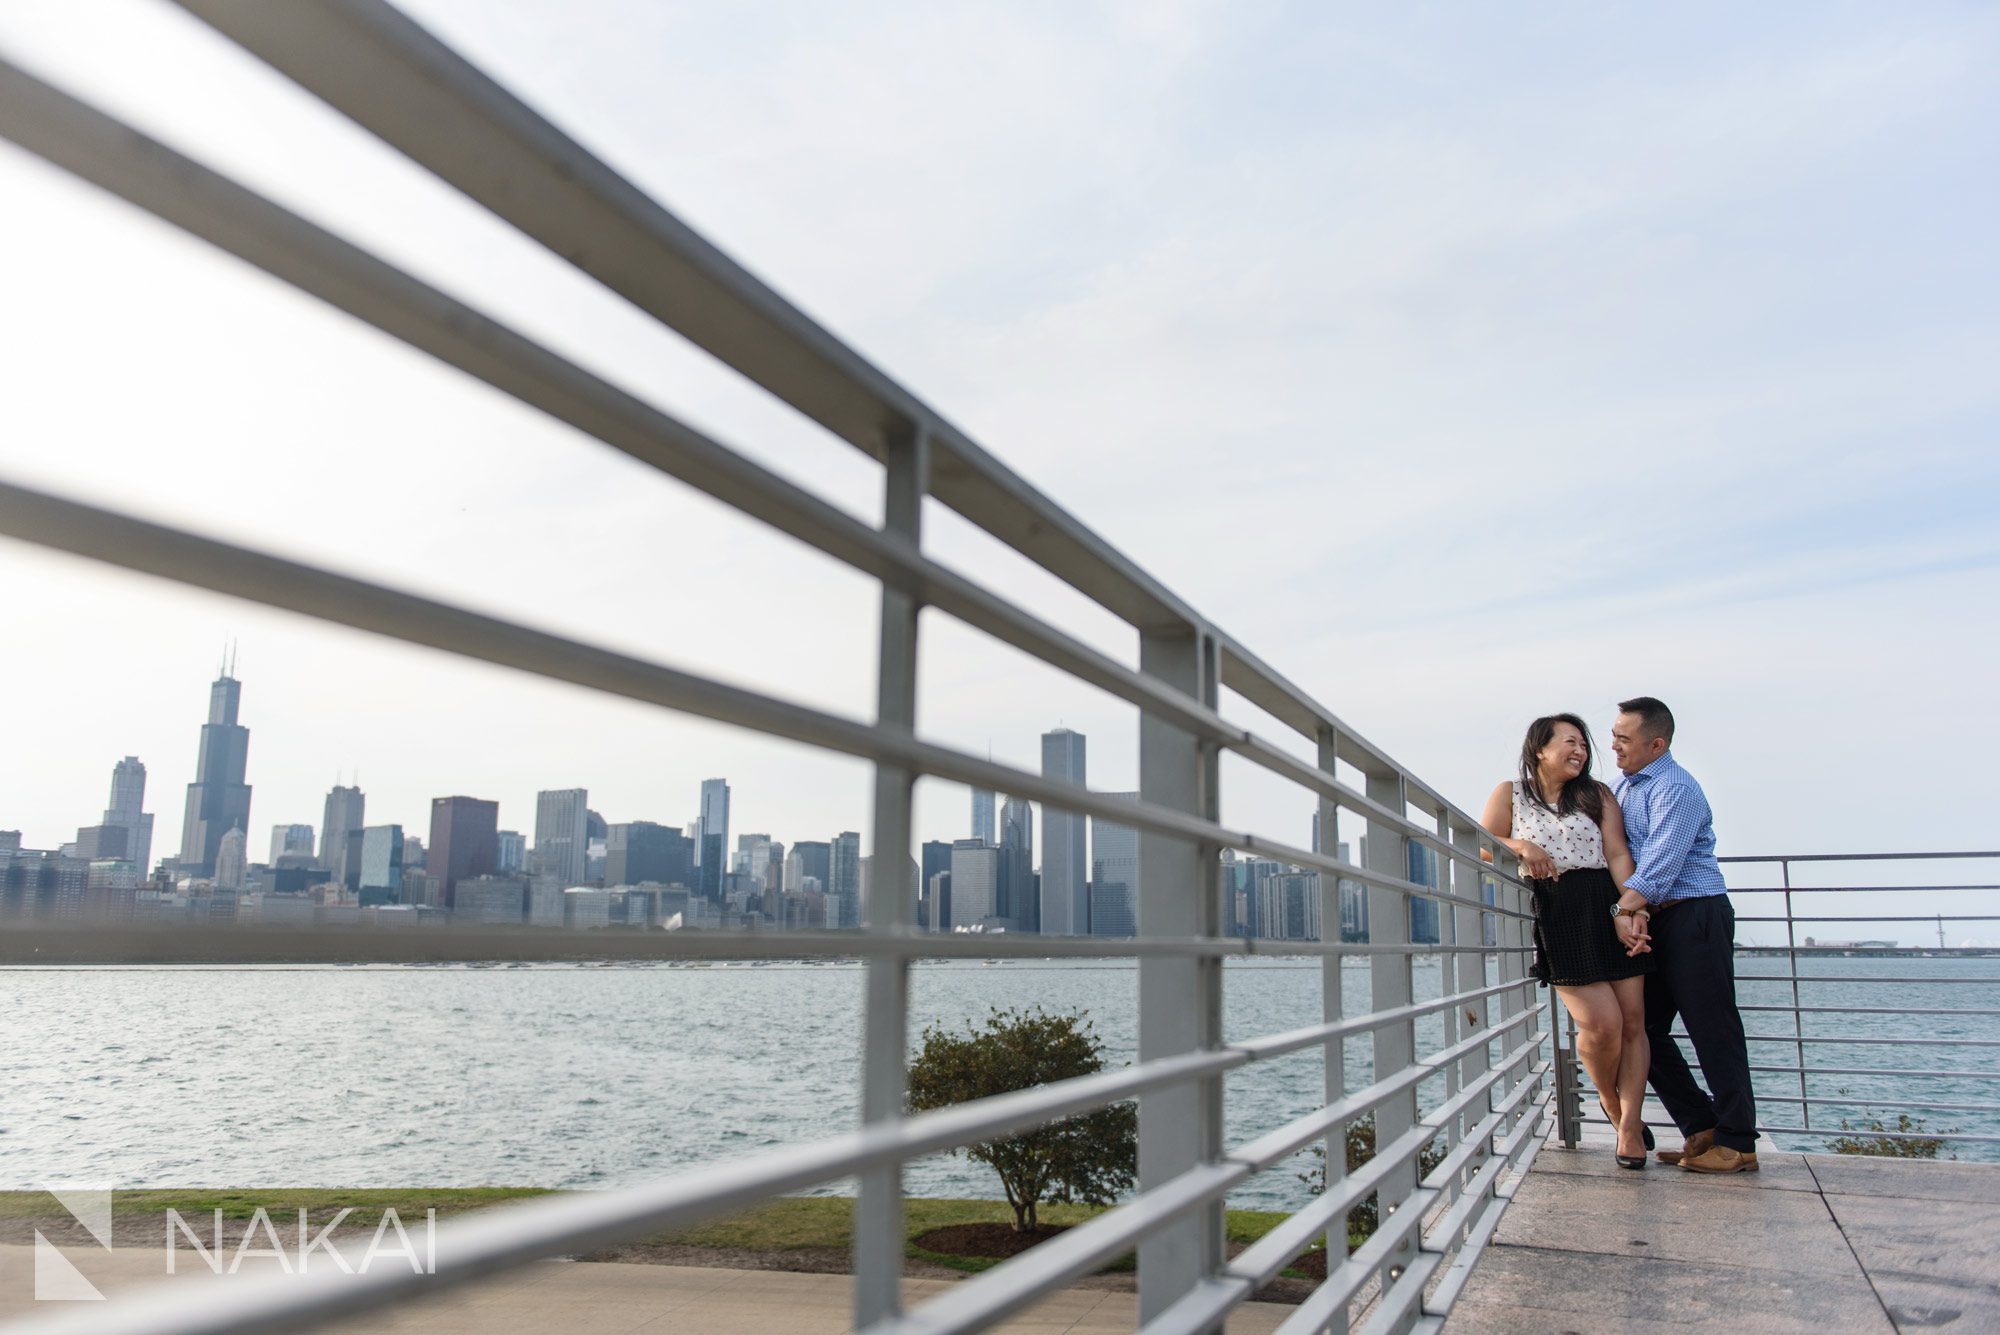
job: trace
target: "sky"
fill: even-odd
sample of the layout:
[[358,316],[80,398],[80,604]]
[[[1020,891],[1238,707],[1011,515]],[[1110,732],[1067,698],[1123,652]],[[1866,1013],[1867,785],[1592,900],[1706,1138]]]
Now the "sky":
[[[1982,5],[1396,6],[1168,3],[682,6],[415,0],[404,8],[881,366],[1355,728],[1470,811],[1510,772],[1528,718],[1573,709],[1607,735],[1617,699],[1654,693],[1680,717],[1676,753],[1708,788],[1724,854],[1994,849],[2000,582],[2000,172],[2000,12]],[[0,254],[6,254],[0,476],[468,605],[861,719],[872,715],[877,596],[871,582],[0,143]],[[0,541],[10,652],[0,656],[0,825],[50,847],[96,819],[120,756],[146,761],[157,854],[174,851],[207,690],[226,640],[238,644],[257,853],[274,823],[319,821],[327,787],[358,778],[371,820],[424,832],[433,795],[497,798],[503,827],[531,830],[536,790],[584,785],[607,820],[691,821],[703,777],[732,780],[735,828],[797,840],[868,828],[865,765]],[[641,317],[178,11],[157,3],[16,0],[0,9],[0,53],[438,284],[873,523],[881,517],[877,466]],[[1087,734],[1092,787],[1136,787],[1136,712],[936,613],[924,614],[919,728],[928,737],[1034,770],[1040,733],[1061,723]],[[1126,662],[1137,662],[1130,628],[932,503],[928,551]],[[1226,757],[1223,819],[1303,845],[1312,798]],[[917,796],[923,838],[967,833],[965,790],[927,780]],[[1250,705],[1225,697],[1231,718],[1309,755]],[[1902,898],[1902,911],[1968,910],[1972,896]],[[1994,880],[1990,865],[1943,869],[1930,881]],[[1995,923],[1964,923],[1952,938],[2000,940]]]

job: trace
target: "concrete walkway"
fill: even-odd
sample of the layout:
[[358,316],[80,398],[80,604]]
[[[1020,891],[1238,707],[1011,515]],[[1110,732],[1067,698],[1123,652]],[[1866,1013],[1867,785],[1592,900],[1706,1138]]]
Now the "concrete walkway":
[[1616,1168],[1608,1140],[1574,1150],[1544,1147],[1447,1324],[1448,1335],[1525,1332],[1661,1332],[1698,1327],[1734,1332],[2000,1331],[2000,1165],[1760,1152],[1760,1173],[1711,1178],[1652,1163],[1641,1173]]

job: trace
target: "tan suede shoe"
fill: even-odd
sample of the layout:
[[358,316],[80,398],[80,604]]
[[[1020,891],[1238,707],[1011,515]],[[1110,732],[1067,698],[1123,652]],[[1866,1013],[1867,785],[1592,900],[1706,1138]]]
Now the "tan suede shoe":
[[1671,1165],[1680,1165],[1687,1157],[1698,1157],[1712,1146],[1714,1139],[1713,1129],[1695,1132],[1687,1137],[1681,1150],[1675,1151],[1658,1150],[1656,1156],[1661,1163]]
[[1720,1174],[1758,1171],[1758,1162],[1754,1152],[1740,1152],[1722,1145],[1712,1145],[1699,1155],[1684,1157],[1680,1165],[1683,1170],[1700,1173]]

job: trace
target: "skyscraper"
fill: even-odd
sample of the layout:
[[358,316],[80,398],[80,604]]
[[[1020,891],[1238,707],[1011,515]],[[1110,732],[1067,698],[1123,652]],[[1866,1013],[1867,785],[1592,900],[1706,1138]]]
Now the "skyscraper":
[[553,878],[565,889],[579,886],[586,878],[588,809],[586,788],[561,790],[545,790],[538,793],[534,856],[536,874]]
[[692,846],[678,828],[644,821],[610,825],[608,830],[606,883],[607,887],[630,886],[651,882],[666,886],[691,884]]
[[360,851],[359,832],[364,828],[365,796],[360,788],[336,785],[330,790],[325,803],[320,842],[321,857],[328,869],[330,879],[334,884],[352,887],[357,884]]
[[950,841],[933,841],[924,841],[921,847],[921,865],[920,872],[923,884],[927,886],[936,874],[950,871],[952,845]]
[[1034,931],[1039,929],[1039,904],[1034,892],[1034,860],[1033,809],[1028,801],[1009,796],[1002,806],[994,915],[1007,921],[1014,930]]
[[179,862],[183,871],[201,877],[213,876],[218,848],[225,834],[233,828],[248,830],[252,789],[246,784],[248,729],[238,723],[241,683],[225,671],[211,686],[208,719],[201,729],[195,781],[188,785]]
[[769,834],[758,832],[741,834],[737,838],[737,854],[743,865],[741,870],[761,887],[767,874],[772,845]]
[[971,838],[989,844],[997,843],[995,820],[995,793],[975,788],[971,793]]
[[[1079,814],[1043,805],[1043,852],[1040,915],[1040,931],[1053,935],[1089,935],[1085,818]],[[1086,737],[1065,727],[1042,735],[1042,771],[1043,777],[1084,788],[1086,784]]]
[[822,894],[829,888],[832,844],[825,841],[795,841],[791,846],[788,862],[797,864],[796,881],[788,879],[787,890],[804,890],[807,878],[814,880]]
[[832,901],[828,907],[828,927],[858,927],[861,902],[859,833],[841,832],[831,843],[829,873],[826,891]]
[[1000,911],[1001,849],[979,839],[954,840],[950,878],[952,900],[948,925],[954,929],[980,926],[1007,927],[1012,924]]
[[718,904],[723,897],[729,868],[730,791],[726,778],[704,780],[700,790],[700,840],[697,852],[699,867],[699,895]]
[[293,823],[272,826],[269,864],[276,867],[280,859],[289,856],[310,859],[314,851],[314,831],[311,825]]
[[452,796],[433,799],[426,870],[436,882],[443,907],[454,908],[457,882],[497,871],[498,859],[497,802],[462,796]]
[[[1136,935],[1136,909],[1138,878],[1138,831],[1093,817],[1091,823],[1092,872],[1090,894],[1090,933],[1094,936],[1130,937]],[[1137,793],[1106,794],[1135,802]]]
[[402,827],[398,824],[364,827],[362,834],[358,891],[363,895],[363,902],[402,902],[405,841]]
[[80,829],[78,833],[78,856],[85,860],[110,859],[132,863],[140,878],[149,873],[153,816],[142,811],[146,778],[145,766],[135,757],[127,756],[114,767],[109,802],[99,826]]
[[241,827],[232,827],[219,838],[214,856],[214,884],[219,889],[236,891],[243,888],[247,867],[246,837]]
[[496,871],[503,875],[522,872],[527,866],[527,841],[519,831],[499,830],[496,836]]

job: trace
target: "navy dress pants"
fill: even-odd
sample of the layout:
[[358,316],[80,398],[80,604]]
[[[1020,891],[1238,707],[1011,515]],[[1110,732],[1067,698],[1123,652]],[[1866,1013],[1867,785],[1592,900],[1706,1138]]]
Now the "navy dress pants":
[[[1758,1134],[1745,1034],[1734,991],[1734,913],[1726,894],[1673,903],[1654,917],[1650,930],[1655,969],[1645,980],[1645,1020],[1651,1047],[1650,1084],[1683,1135],[1713,1128],[1716,1143],[1741,1152],[1752,1152]],[[1677,1041],[1670,1034],[1677,1015],[1683,1022],[1709,1088],[1698,1085]]]

